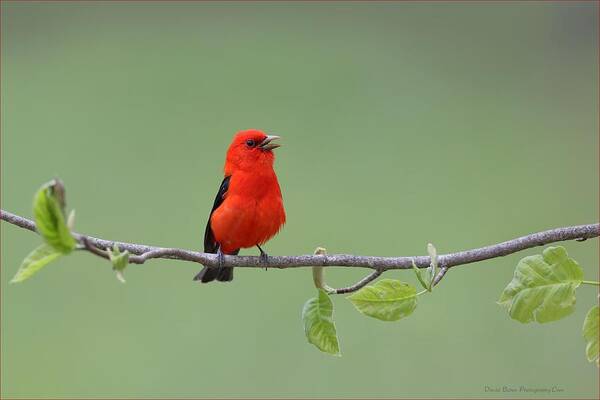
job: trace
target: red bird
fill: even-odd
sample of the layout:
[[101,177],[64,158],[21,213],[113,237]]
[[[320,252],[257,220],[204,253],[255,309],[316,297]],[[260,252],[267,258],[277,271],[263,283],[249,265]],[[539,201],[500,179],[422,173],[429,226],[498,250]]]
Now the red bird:
[[[214,202],[205,231],[204,244],[204,252],[218,254],[220,265],[223,261],[223,254],[237,255],[240,249],[257,246],[264,262],[268,262],[268,256],[260,247],[277,233],[285,222],[286,218],[279,184],[273,168],[274,160],[273,150],[281,145],[272,142],[279,136],[270,136],[258,130],[247,130],[236,133],[227,152],[224,170],[224,177]],[[233,267],[221,267],[211,268],[205,267],[193,278],[204,283],[215,280],[224,282],[233,280]]]

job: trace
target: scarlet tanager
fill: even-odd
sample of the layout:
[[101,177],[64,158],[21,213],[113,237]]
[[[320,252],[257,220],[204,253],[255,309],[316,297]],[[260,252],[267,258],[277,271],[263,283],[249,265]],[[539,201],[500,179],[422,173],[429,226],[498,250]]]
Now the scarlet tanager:
[[[259,130],[247,130],[236,133],[227,151],[224,169],[224,178],[218,191],[206,226],[204,240],[204,252],[218,254],[219,264],[223,264],[223,254],[237,255],[241,248],[258,247],[263,262],[268,262],[268,256],[260,246],[269,240],[280,230],[286,219],[279,183],[273,168],[274,160],[273,150],[281,145],[272,142],[280,138],[276,136],[270,136]],[[225,282],[233,280],[233,267],[220,267],[204,268],[193,278],[204,283],[216,280]]]

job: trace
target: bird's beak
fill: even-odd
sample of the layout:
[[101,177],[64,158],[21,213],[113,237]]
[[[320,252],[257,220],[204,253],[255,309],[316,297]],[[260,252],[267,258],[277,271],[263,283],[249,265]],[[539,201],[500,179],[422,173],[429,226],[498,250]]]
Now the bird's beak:
[[281,146],[280,144],[272,143],[275,139],[276,140],[281,138],[278,136],[272,135],[268,135],[259,145],[260,148],[264,150],[271,150],[277,148]]

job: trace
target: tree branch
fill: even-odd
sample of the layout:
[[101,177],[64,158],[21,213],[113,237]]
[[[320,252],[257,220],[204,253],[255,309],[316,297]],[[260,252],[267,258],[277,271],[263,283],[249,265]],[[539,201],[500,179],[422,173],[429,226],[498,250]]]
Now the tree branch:
[[[267,268],[326,267],[332,266],[368,268],[376,270],[356,284],[346,288],[337,289],[335,293],[348,293],[359,289],[375,279],[385,271],[396,269],[411,269],[413,261],[418,268],[427,268],[430,264],[430,256],[399,257],[362,256],[343,254],[325,255],[269,256],[269,262],[266,266],[258,256],[239,256],[225,255],[223,266],[230,267]],[[438,284],[449,269],[453,267],[509,255],[523,250],[556,242],[571,240],[580,241],[600,236],[600,224],[591,224],[558,228],[531,234],[493,245],[454,253],[439,255],[438,260],[440,270],[433,283]],[[196,262],[209,267],[218,267],[217,255],[176,248],[167,248],[107,240],[77,233],[72,234],[81,243],[83,249],[99,255],[92,246],[101,252],[107,248],[111,248],[116,244],[120,251],[128,250],[132,254],[129,259],[130,263],[142,264],[148,260],[157,258]],[[0,219],[19,227],[36,232],[35,223],[30,220],[0,209]]]

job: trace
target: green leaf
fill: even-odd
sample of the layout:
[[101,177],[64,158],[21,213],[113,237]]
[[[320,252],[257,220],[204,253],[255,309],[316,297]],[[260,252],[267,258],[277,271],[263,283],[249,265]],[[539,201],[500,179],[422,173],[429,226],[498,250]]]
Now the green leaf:
[[21,282],[29,278],[39,271],[43,267],[63,254],[47,244],[42,244],[31,252],[23,261],[16,274],[11,281],[11,283],[16,283]]
[[33,212],[37,230],[49,245],[62,253],[67,254],[71,252],[76,246],[76,241],[72,236],[65,222],[64,207],[64,188],[61,182],[56,179],[40,187],[34,198],[34,205]]
[[412,267],[418,280],[424,289],[427,289],[429,292],[429,284],[425,282],[425,281],[419,268],[418,268],[413,259],[412,263]]
[[565,249],[561,246],[545,248],[542,255],[537,255],[526,257],[519,261],[515,271],[513,279],[504,290],[500,297],[498,304],[505,306],[508,310],[510,317],[524,323],[535,321],[542,323],[558,320],[571,314],[575,307],[575,290],[581,284],[583,277],[583,272],[580,266],[573,259],[569,258]]
[[354,305],[358,311],[366,315],[385,321],[396,321],[411,314],[417,306],[417,296],[416,289],[411,285],[392,279],[382,279],[372,286],[367,286],[347,297]]
[[589,362],[595,362],[600,367],[599,350],[599,323],[600,309],[597,305],[592,307],[587,314],[583,324],[583,336],[587,342],[586,349],[586,355]]
[[314,298],[309,299],[304,305],[302,313],[302,318],[304,326],[304,331],[309,343],[313,344],[321,351],[337,356],[341,356],[335,325],[333,321],[333,304],[326,292],[322,289],[318,289],[318,296]]
[[126,250],[121,253],[117,245],[115,243],[111,252],[111,250],[107,248],[107,251],[109,258],[113,265],[113,269],[116,273],[116,277],[120,282],[124,283],[126,282],[124,278],[123,272],[127,266],[129,262],[129,252]]

